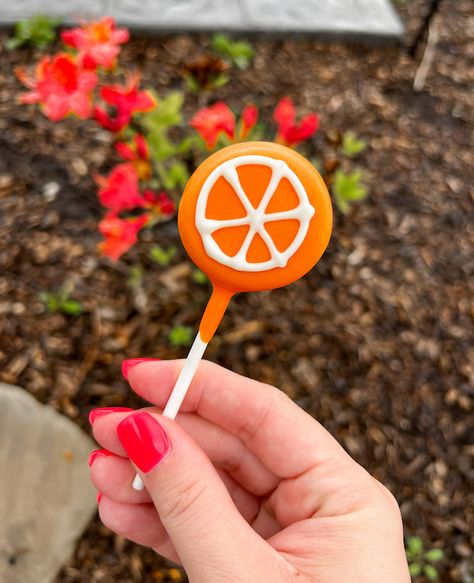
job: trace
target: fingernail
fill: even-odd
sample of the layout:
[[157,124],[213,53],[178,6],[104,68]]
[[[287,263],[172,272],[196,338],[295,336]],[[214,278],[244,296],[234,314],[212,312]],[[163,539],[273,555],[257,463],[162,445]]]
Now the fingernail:
[[157,420],[152,416],[145,412],[139,412],[129,416],[117,425],[117,434],[119,439],[131,460],[142,471],[146,473],[151,470],[165,458],[171,449],[169,441],[165,432]]
[[102,498],[103,495],[102,492],[98,492],[97,495],[96,500],[97,498],[97,504],[100,504],[100,502]]
[[122,412],[129,412],[134,410],[127,407],[103,407],[101,408],[97,408],[90,411],[89,416],[89,422],[92,426],[97,418],[104,416],[111,413]]
[[112,453],[107,450],[103,449],[98,449],[100,450],[96,450],[92,451],[89,457],[88,461],[88,465],[91,467],[96,458],[101,457],[107,457],[113,455]]
[[144,362],[153,361],[159,361],[162,359],[158,358],[130,358],[132,359],[127,359],[122,362],[122,373],[125,379],[128,380],[128,377],[129,369],[135,366],[140,363]]

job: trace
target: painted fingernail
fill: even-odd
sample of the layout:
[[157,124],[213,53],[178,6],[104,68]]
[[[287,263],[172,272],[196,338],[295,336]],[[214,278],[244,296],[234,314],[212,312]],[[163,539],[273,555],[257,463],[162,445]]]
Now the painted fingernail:
[[97,498],[97,504],[100,504],[100,502],[102,498],[103,495],[102,492],[99,491],[97,494],[96,500]]
[[88,466],[92,466],[93,462],[99,457],[107,457],[113,455],[112,453],[107,450],[103,449],[99,449],[91,452],[91,453],[88,460]]
[[89,416],[89,422],[92,426],[97,418],[104,416],[108,414],[120,412],[129,412],[134,410],[127,407],[103,407],[101,408],[97,408],[90,411]]
[[129,416],[117,425],[117,434],[120,441],[133,463],[141,470],[146,473],[150,471],[166,457],[171,448],[167,435],[157,420],[152,416],[145,412],[139,412]]
[[143,362],[158,361],[162,360],[159,358],[130,358],[132,359],[127,359],[122,362],[122,373],[125,379],[128,380],[128,375],[130,368],[131,368]]

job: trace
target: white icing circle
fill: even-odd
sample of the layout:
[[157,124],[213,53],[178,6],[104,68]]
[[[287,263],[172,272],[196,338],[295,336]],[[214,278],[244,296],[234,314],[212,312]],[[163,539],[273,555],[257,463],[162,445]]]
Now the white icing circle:
[[[209,257],[222,264],[239,271],[256,272],[285,267],[303,242],[315,210],[309,201],[307,193],[298,177],[283,160],[257,155],[246,155],[230,159],[213,170],[205,181],[199,194],[196,206],[195,223]],[[220,177],[224,178],[233,189],[246,211],[246,216],[237,218],[220,220],[207,218],[206,211],[209,195],[216,182]],[[252,205],[239,180],[237,168],[246,165],[262,165],[270,168],[273,174],[257,208]],[[279,251],[265,227],[265,222],[293,219],[299,221],[299,228],[292,242],[284,252]],[[211,234],[220,229],[248,225],[249,230],[238,252],[233,256],[226,255]],[[299,199],[298,205],[291,210],[272,213],[265,212],[280,182],[284,177],[290,182]],[[271,258],[259,263],[247,261],[247,255],[255,234],[260,235],[268,249]]]

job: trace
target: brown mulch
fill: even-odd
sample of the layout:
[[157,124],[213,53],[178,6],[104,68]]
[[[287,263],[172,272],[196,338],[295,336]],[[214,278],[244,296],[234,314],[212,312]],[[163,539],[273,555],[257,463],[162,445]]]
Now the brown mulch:
[[[407,535],[420,535],[427,546],[443,548],[446,556],[440,567],[442,582],[472,582],[473,505],[471,496],[473,447],[469,424],[474,386],[473,312],[474,212],[469,186],[473,183],[469,97],[472,74],[468,61],[469,41],[463,24],[471,8],[468,0],[440,5],[441,36],[424,91],[415,94],[411,86],[422,53],[411,59],[403,47],[373,48],[302,41],[259,41],[252,69],[233,74],[231,82],[215,94],[238,110],[252,99],[269,115],[279,97],[292,95],[301,109],[320,112],[322,129],[314,140],[318,151],[327,148],[326,131],[353,130],[369,142],[369,148],[355,162],[366,169],[370,196],[346,217],[337,212],[332,243],[316,269],[292,286],[272,292],[239,296],[234,300],[207,357],[244,375],[278,385],[333,433],[353,457],[390,488],[400,502]],[[97,221],[101,215],[91,174],[108,169],[111,146],[109,136],[91,124],[69,121],[54,125],[36,112],[13,103],[20,88],[11,69],[38,57],[29,49],[9,53],[0,47],[0,380],[22,386],[42,402],[51,404],[88,430],[87,413],[95,406],[140,404],[120,375],[121,360],[133,356],[184,357],[186,350],[169,347],[168,332],[178,323],[196,328],[210,290],[192,281],[190,264],[182,249],[169,269],[161,269],[146,256],[154,241],[165,245],[179,242],[174,222],[159,227],[115,267],[97,255]],[[78,544],[76,554],[58,577],[57,582],[180,581],[184,578],[153,553],[113,535],[95,519]],[[190,55],[202,51],[208,39],[180,35],[167,39],[136,39],[123,51],[123,64],[142,68],[144,79],[163,92],[181,85],[179,70]],[[46,312],[37,295],[65,284],[73,289],[72,296],[83,303],[86,313],[75,318]],[[412,40],[428,5],[417,0],[400,9],[408,25],[406,45]],[[139,288],[127,285],[127,266],[140,263],[146,271]],[[196,110],[196,98],[187,96],[186,111]]]

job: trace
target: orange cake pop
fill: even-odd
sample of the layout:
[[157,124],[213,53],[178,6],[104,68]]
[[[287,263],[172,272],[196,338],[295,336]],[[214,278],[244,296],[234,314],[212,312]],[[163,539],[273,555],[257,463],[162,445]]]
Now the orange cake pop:
[[[178,225],[183,245],[193,261],[211,280],[213,291],[201,321],[197,335],[163,412],[166,417],[175,418],[206,348],[217,328],[233,295],[239,292],[268,290],[284,286],[302,277],[316,264],[328,245],[332,227],[332,207],[327,189],[319,173],[305,158],[290,148],[273,143],[263,142],[247,142],[229,146],[212,155],[201,164],[190,178],[184,191],[179,208]],[[133,484],[136,489],[144,488],[138,475]]]

